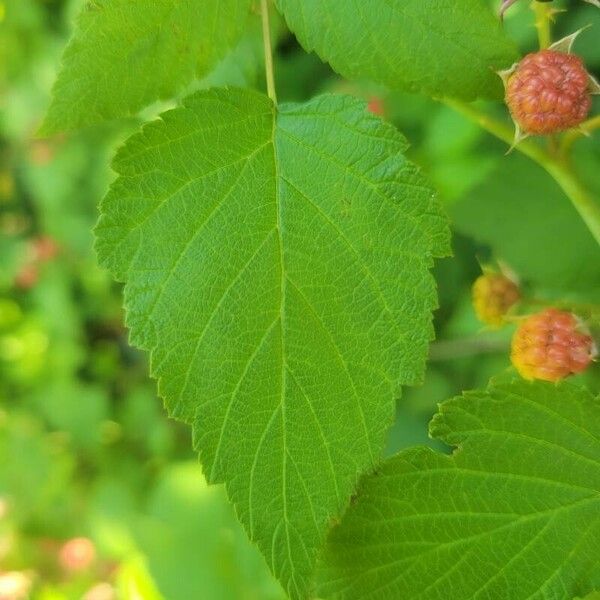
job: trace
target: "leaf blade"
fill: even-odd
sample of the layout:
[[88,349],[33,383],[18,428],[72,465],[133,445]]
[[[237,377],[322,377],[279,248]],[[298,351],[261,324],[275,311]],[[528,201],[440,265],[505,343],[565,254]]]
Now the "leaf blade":
[[53,98],[42,128],[44,135],[75,129],[96,124],[105,120],[132,115],[155,100],[171,98],[196,77],[204,76],[238,40],[244,29],[250,7],[250,0],[221,0],[217,1],[185,0],[158,0],[149,4],[140,0],[88,0],[77,20],[75,31],[63,54],[62,66],[52,92]]
[[307,51],[314,51],[342,75],[349,78],[366,78],[394,89],[424,92],[434,96],[446,96],[472,100],[480,96],[498,98],[502,88],[494,71],[508,67],[517,57],[515,46],[502,32],[499,22],[481,0],[376,0],[366,4],[358,0],[353,0],[342,5],[334,0],[276,0],[289,25]]
[[419,381],[432,332],[431,313],[436,304],[435,284],[429,272],[433,257],[448,252],[448,227],[435,196],[416,169],[401,154],[407,143],[388,125],[368,114],[361,103],[348,97],[324,96],[304,105],[283,105],[277,113],[267,98],[254,92],[231,89],[198,93],[132,138],[116,157],[115,168],[119,176],[102,205],[96,245],[102,263],[126,283],[127,321],[134,343],[151,351],[152,370],[171,414],[193,424],[195,443],[210,482],[224,482],[242,522],[293,599],[307,596],[316,559],[330,523],[344,509],[360,473],[372,467],[382,449],[399,385]]
[[[424,449],[409,450],[387,462],[380,475],[364,481],[361,495],[338,531],[333,532],[321,575],[325,598],[373,598],[385,593],[408,598],[446,598],[453,599],[507,597],[516,599],[569,598],[596,588],[600,575],[593,557],[597,548],[600,459],[598,399],[582,389],[569,384],[555,385],[498,379],[484,392],[471,392],[443,404],[431,425],[432,435],[458,448],[450,457]],[[349,543],[351,537],[357,550],[352,550]]]

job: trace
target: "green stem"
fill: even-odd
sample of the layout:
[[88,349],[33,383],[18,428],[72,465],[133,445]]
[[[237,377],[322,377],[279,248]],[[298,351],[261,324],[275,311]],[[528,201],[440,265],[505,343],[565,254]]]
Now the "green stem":
[[[571,201],[599,245],[600,243],[600,206],[597,202],[582,185],[570,168],[567,163],[550,154],[531,139],[520,141],[514,148],[527,156],[542,166],[555,180]],[[480,111],[473,106],[457,100],[444,100],[444,103],[479,125],[484,129],[508,144],[512,144],[514,136],[512,129],[507,125]]]
[[598,243],[600,244],[600,206],[598,203],[584,187],[571,170],[567,164],[555,160],[551,160],[542,165],[546,170],[556,181],[570,199]]
[[265,69],[268,95],[276,107],[277,103],[277,99],[274,74],[272,45],[271,42],[268,4],[267,0],[261,0],[262,31],[263,37],[265,60]]
[[535,26],[538,33],[538,37],[540,49],[546,49],[552,44],[551,33],[551,24],[552,9],[547,4],[536,1],[538,0],[533,0],[532,4],[532,8],[535,14]]
[[441,340],[433,342],[430,347],[429,360],[434,362],[445,361],[490,353],[506,353],[509,348],[509,341],[492,334],[483,334],[481,335],[454,340]]

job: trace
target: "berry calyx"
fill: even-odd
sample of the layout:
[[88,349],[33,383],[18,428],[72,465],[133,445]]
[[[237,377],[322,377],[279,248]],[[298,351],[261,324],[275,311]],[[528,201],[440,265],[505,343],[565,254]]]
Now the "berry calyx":
[[513,118],[522,132],[537,135],[551,134],[572,128],[583,122],[589,114],[592,104],[589,76],[581,60],[578,56],[548,49],[527,55],[517,66],[512,74],[508,77],[506,85],[506,102]]
[[550,308],[525,319],[514,334],[512,342],[511,361],[524,379],[538,379],[555,382],[573,374],[582,373],[589,365],[597,353],[593,339],[584,329],[577,317],[571,313]]
[[495,273],[485,273],[476,279],[472,287],[472,298],[473,304],[477,317],[484,323],[493,327],[499,327],[505,322],[505,318],[510,309],[519,301],[521,296],[519,288],[515,282],[504,275]]

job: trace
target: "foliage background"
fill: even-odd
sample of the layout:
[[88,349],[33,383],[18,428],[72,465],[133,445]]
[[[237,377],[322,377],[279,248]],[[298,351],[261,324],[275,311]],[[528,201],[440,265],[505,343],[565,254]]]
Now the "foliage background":
[[[23,572],[35,599],[163,598],[169,600],[272,599],[284,597],[256,549],[249,544],[219,486],[208,488],[192,450],[188,428],[166,418],[147,373],[145,358],[129,346],[122,322],[121,289],[96,265],[91,230],[97,218],[97,205],[113,175],[108,166],[116,146],[142,122],[132,119],[45,140],[35,137],[49,100],[60,55],[82,0],[1,0],[0,15],[0,572]],[[449,108],[417,95],[387,93],[369,84],[343,82],[313,55],[306,55],[281,23],[276,21],[278,90],[281,100],[304,100],[321,91],[347,91],[368,100],[380,99],[385,114],[411,141],[410,157],[425,168],[443,198],[453,223],[455,257],[439,261],[435,274],[439,285],[440,307],[436,315],[436,336],[424,385],[406,390],[398,408],[398,417],[389,438],[388,455],[413,444],[435,444],[427,438],[427,425],[438,403],[466,389],[483,388],[491,376],[509,368],[510,327],[499,332],[485,331],[475,318],[470,301],[470,285],[480,272],[480,264],[499,258],[516,271],[532,296],[590,304],[600,303],[600,251],[561,191],[539,168],[515,153],[504,157],[506,148]],[[264,87],[258,25],[207,79],[194,86],[229,84]],[[571,1],[569,14],[559,17],[556,38],[591,22],[597,26],[576,45],[591,71],[600,76],[599,11],[577,0]],[[79,572],[67,571],[58,559],[63,542],[81,535],[92,539],[98,556],[90,567]],[[506,25],[524,53],[537,47],[533,19],[525,1],[511,10]],[[600,140],[597,136],[577,142],[577,164],[590,187],[599,192]],[[43,261],[35,257],[36,240],[53,239],[57,255]],[[587,386],[598,391],[598,367],[585,374]],[[164,103],[145,110],[145,120],[167,108]]]

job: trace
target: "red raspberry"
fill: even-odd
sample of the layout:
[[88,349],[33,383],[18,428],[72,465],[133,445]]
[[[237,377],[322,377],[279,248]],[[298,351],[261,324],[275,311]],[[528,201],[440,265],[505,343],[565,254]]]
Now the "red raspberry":
[[369,99],[367,108],[371,113],[381,117],[385,116],[385,108],[382,99],[376,96],[373,96]]
[[527,379],[540,379],[554,382],[573,374],[583,372],[589,365],[596,353],[595,346],[592,337],[581,331],[581,324],[573,314],[551,308],[526,318],[515,333],[512,342],[511,361],[521,375]]
[[69,540],[61,547],[59,554],[59,561],[62,567],[67,571],[73,572],[88,569],[94,562],[96,558],[96,550],[92,541],[87,538],[81,537]]
[[36,284],[39,278],[39,270],[36,264],[30,263],[26,263],[17,274],[15,278],[15,285],[19,288],[23,290],[27,290],[33,288]]
[[479,319],[490,326],[497,327],[501,326],[504,322],[505,315],[520,299],[520,292],[518,286],[509,278],[501,274],[487,273],[479,277],[474,283],[472,289],[472,294],[474,309]]
[[584,121],[589,113],[592,105],[590,83],[590,76],[586,70],[581,59],[577,56],[553,50],[544,50],[528,55],[517,65],[513,73],[508,76],[506,87],[506,101],[514,120],[523,132],[538,135],[550,134],[572,128]]

